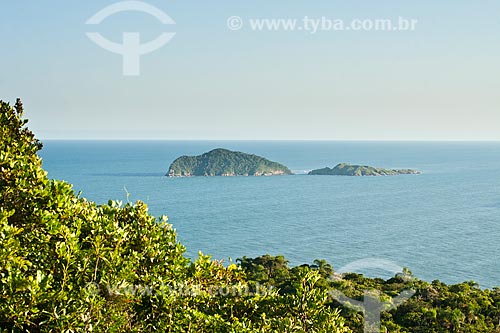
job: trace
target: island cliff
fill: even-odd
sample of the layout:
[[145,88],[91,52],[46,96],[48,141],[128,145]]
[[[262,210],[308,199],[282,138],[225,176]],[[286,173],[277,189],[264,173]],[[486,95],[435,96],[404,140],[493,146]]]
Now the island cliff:
[[198,156],[183,156],[176,159],[170,166],[166,175],[170,177],[207,176],[259,176],[288,175],[293,173],[287,167],[279,163],[270,161],[262,157],[256,155],[232,151],[225,149],[219,148]]
[[310,175],[327,175],[350,176],[386,176],[391,175],[414,174],[418,174],[422,173],[416,170],[408,169],[389,169],[377,168],[369,166],[352,165],[345,163],[341,163],[332,168],[327,167],[320,169],[313,170],[308,173]]

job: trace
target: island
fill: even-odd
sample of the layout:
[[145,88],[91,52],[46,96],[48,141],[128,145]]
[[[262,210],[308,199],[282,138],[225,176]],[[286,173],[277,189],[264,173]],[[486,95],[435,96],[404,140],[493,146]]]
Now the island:
[[218,148],[198,156],[182,156],[176,159],[170,166],[166,176],[171,177],[208,176],[262,176],[289,175],[293,173],[285,166],[279,163],[268,160],[260,156]]
[[350,176],[388,176],[392,175],[415,174],[420,174],[421,172],[416,170],[408,169],[389,169],[377,168],[369,166],[353,165],[346,163],[341,163],[332,168],[327,167],[310,171],[307,175],[327,175]]

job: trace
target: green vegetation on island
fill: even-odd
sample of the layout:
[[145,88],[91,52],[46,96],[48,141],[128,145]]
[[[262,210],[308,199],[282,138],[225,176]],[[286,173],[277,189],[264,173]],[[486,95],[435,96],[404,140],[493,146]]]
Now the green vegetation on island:
[[270,161],[260,156],[218,148],[198,156],[184,156],[177,158],[170,166],[166,176],[173,177],[196,176],[260,176],[283,175],[289,175],[293,173],[285,166],[276,162]]
[[376,290],[386,305],[404,290],[413,290],[416,294],[398,307],[381,313],[381,332],[403,333],[482,332],[499,332],[500,288],[482,290],[472,281],[449,286],[436,280],[430,283],[416,279],[407,270],[388,280],[369,278],[353,273],[337,274],[326,260],[316,260],[312,263],[290,268],[285,257],[267,255],[255,258],[244,257],[228,265],[202,254],[192,261],[184,255],[185,249],[177,240],[175,231],[165,217],[158,219],[149,214],[147,206],[142,202],[122,204],[116,200],[100,206],[75,194],[70,183],[48,179],[38,152],[43,146],[26,127],[20,100],[13,107],[0,101],[0,332],[155,332],[190,333],[199,332],[238,333],[338,333],[363,332],[363,314],[337,302],[331,291],[339,291],[349,298],[362,302],[365,290]]
[[415,174],[420,174],[420,172],[416,170],[408,169],[389,169],[377,168],[369,166],[352,165],[345,163],[341,163],[332,168],[327,167],[320,169],[313,170],[308,173],[310,175],[327,175],[350,176],[387,176],[392,175]]

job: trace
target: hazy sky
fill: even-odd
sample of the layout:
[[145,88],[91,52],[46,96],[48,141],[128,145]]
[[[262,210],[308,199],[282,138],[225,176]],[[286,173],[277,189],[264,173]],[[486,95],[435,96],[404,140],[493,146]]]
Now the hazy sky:
[[[97,0],[47,0],[43,1],[1,1],[0,6],[0,99],[14,101],[17,96],[23,99],[31,127],[41,138],[174,139],[324,139],[371,140],[500,140],[500,0],[472,1],[450,0],[434,1],[369,0],[361,1],[272,1],[266,0],[234,1],[147,0],[174,19],[177,24],[165,26],[149,14],[134,12],[119,13],[109,17],[97,26],[85,25],[86,20],[104,7],[117,1]],[[282,18],[301,19],[305,17],[339,19],[396,19],[400,17],[419,19],[415,31],[320,31],[313,34],[307,31],[252,31],[247,20],[253,18]],[[175,37],[162,48],[141,57],[141,76],[122,76],[122,55],[110,53],[91,42],[85,32],[99,31],[105,38],[120,43],[124,32],[140,32],[142,41],[152,40],[165,31],[176,32]],[[239,32],[227,28],[227,17],[239,15],[245,24]]]

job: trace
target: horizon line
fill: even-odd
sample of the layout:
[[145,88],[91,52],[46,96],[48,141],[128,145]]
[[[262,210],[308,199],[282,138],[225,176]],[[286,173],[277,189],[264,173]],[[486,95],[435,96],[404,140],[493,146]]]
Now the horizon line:
[[268,142],[272,141],[279,142],[486,142],[496,143],[500,141],[500,139],[289,139],[291,138],[283,139],[253,139],[245,138],[241,139],[221,138],[211,138],[207,139],[201,138],[197,138],[193,139],[189,138],[38,138],[38,140],[42,141],[201,141],[208,142],[213,141],[244,141],[249,142],[253,141]]

